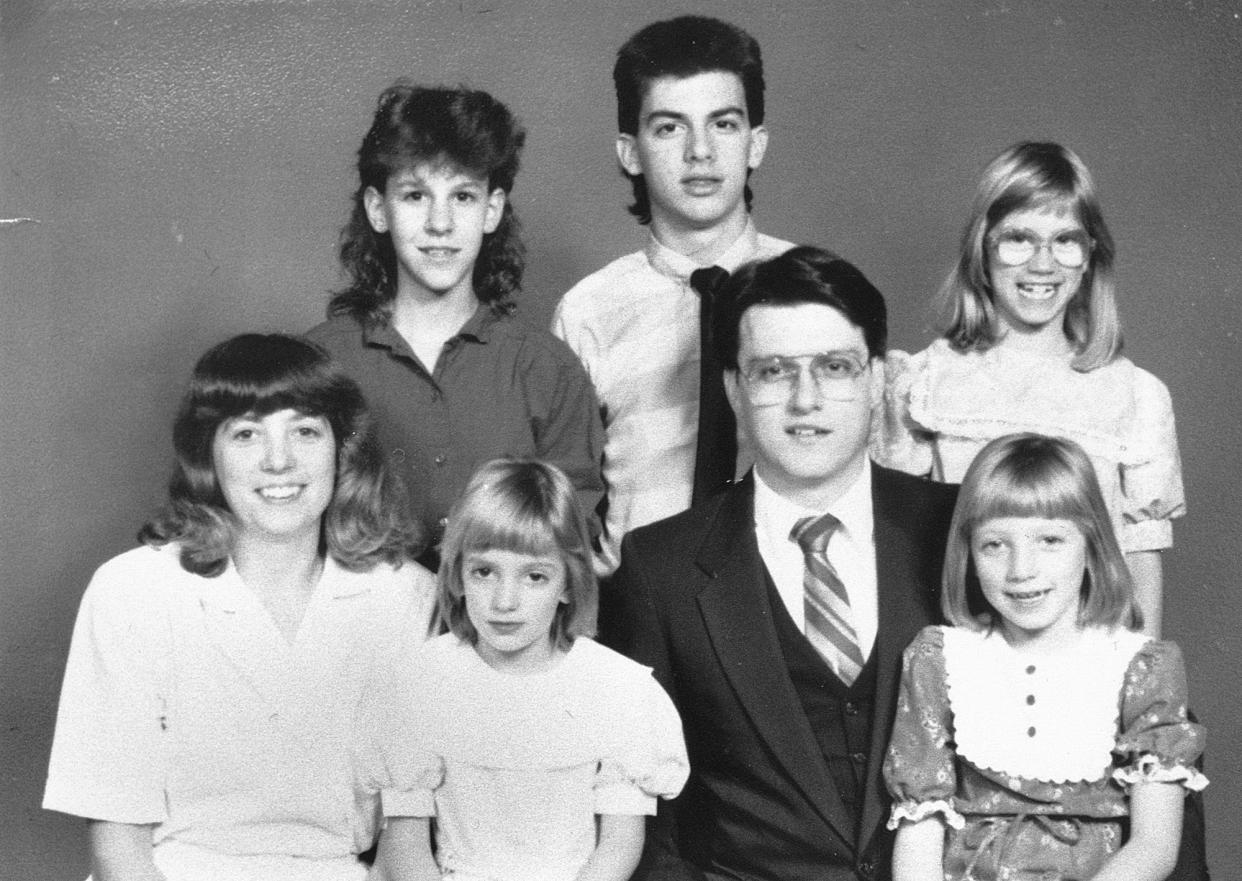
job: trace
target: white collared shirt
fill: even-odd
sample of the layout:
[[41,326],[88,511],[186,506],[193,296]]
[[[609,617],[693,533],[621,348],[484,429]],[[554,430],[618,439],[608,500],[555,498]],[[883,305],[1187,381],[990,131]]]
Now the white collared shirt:
[[[606,437],[602,469],[607,490],[607,508],[596,569],[602,577],[617,569],[621,541],[629,530],[684,511],[691,503],[699,413],[700,351],[700,297],[689,285],[690,274],[701,266],[692,259],[663,245],[651,235],[645,249],[618,259],[576,284],[559,302],[552,323],[553,332],[569,344],[582,361],[596,389],[604,419]],[[732,272],[750,260],[775,258],[793,245],[758,233],[749,220],[743,232],[714,263]],[[747,442],[739,436],[738,473],[744,473],[751,461]]]
[[[359,727],[355,709],[424,637],[434,604],[435,577],[413,562],[398,569],[382,563],[369,572],[348,572],[329,556],[294,640],[284,640],[258,597],[231,566],[212,579],[186,572],[180,565],[178,545],[160,548],[138,547],[112,559],[97,570],[82,601],[67,663],[43,807],[111,822],[152,824],[156,861],[168,877],[264,878],[284,881],[346,877],[375,834],[375,802],[356,789],[352,756],[368,733]],[[348,874],[331,874],[339,863]]]
[[864,657],[869,657],[875,642],[878,625],[878,602],[873,508],[871,488],[871,466],[868,460],[855,481],[827,511],[810,510],[787,500],[765,484],[757,466],[754,476],[755,487],[754,508],[756,536],[761,557],[789,613],[799,630],[805,631],[803,574],[805,566],[802,549],[790,536],[795,523],[803,517],[832,513],[842,525],[831,535],[826,554],[846,588],[854,618],[853,622]]

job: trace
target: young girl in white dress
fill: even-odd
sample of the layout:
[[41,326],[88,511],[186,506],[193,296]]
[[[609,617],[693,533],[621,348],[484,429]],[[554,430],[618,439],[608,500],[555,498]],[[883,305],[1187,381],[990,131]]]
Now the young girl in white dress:
[[1149,634],[1159,637],[1162,606],[1161,550],[1172,545],[1171,521],[1185,510],[1179,455],[1170,396],[1162,382],[1121,355],[1122,338],[1114,294],[1114,248],[1089,171],[1071,150],[1053,143],[1022,143],[1005,150],[985,169],[962,240],[960,259],[940,292],[946,308],[943,337],[918,354],[891,352],[886,365],[889,381],[887,419],[873,442],[872,456],[883,465],[947,482],[959,483],[973,458],[986,442],[1004,434],[1026,431],[1074,439],[1090,456],[1130,569]]
[[688,765],[678,714],[650,670],[592,641],[598,601],[587,531],[569,479],[554,466],[537,461],[497,460],[479,468],[451,513],[441,551],[439,614],[449,632],[427,643],[411,662],[408,675],[385,701],[371,781],[382,793],[387,826],[382,835],[374,874],[384,879],[454,879],[458,881],[623,881],[631,876],[643,849],[645,815],[654,814],[657,797],[675,797],[687,779]]
[[[883,773],[894,801],[889,827],[896,829],[894,881],[1024,879],[1047,881],[1158,881],[1168,876],[1177,858],[1185,793],[1208,783],[1193,765],[1203,747],[1203,729],[1187,720],[1185,672],[1177,645],[1139,634],[1130,579],[1088,456],[1072,441],[1018,433],[987,444],[966,473],[953,519],[946,556],[942,608],[951,626],[925,628],[906,651],[896,719]],[[1129,815],[1130,835],[1123,845],[1122,819]]]

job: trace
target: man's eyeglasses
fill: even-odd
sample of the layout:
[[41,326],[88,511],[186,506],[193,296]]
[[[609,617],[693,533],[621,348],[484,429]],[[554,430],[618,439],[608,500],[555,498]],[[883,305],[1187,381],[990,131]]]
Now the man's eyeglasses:
[[753,403],[760,406],[782,403],[793,393],[804,372],[808,371],[818,393],[826,399],[844,401],[857,399],[860,392],[857,380],[866,370],[869,362],[850,352],[828,352],[798,356],[774,356],[751,360],[740,371]]
[[992,233],[989,238],[995,257],[1004,265],[1014,267],[1026,265],[1042,248],[1047,248],[1055,262],[1067,269],[1081,268],[1087,261],[1094,246],[1094,241],[1081,230],[1073,230],[1060,233],[1048,241],[1027,230],[1008,229]]

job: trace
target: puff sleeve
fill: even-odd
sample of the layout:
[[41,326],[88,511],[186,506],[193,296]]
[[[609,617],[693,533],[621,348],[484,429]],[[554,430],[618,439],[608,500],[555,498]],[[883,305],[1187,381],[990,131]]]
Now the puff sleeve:
[[1115,752],[1121,764],[1113,773],[1114,779],[1127,787],[1137,782],[1174,782],[1194,791],[1202,790],[1209,781],[1193,764],[1204,749],[1205,732],[1202,726],[1188,721],[1186,707],[1187,688],[1182,656],[1177,644],[1167,641],[1151,641],[1135,654],[1126,673],[1120,699],[1121,712],[1120,729]]
[[76,620],[62,690],[43,806],[48,809],[111,822],[139,824],[158,823],[167,819],[165,792],[169,745],[165,735],[168,694],[171,678],[171,643],[163,587],[126,564],[123,556],[98,569],[86,591]]
[[647,669],[643,667],[641,677],[635,684],[629,710],[637,717],[618,724],[616,741],[608,756],[600,761],[594,785],[595,814],[656,814],[657,798],[673,798],[679,794],[688,777],[689,766],[680,718],[671,700]]
[[888,824],[888,829],[897,829],[903,820],[918,822],[938,812],[953,828],[961,828],[965,822],[953,803],[956,786],[955,754],[952,745],[952,722],[946,686],[943,631],[941,627],[925,627],[905,651],[894,727],[883,768],[884,779],[894,802]]
[[1172,520],[1185,514],[1185,502],[1180,459],[1171,398],[1165,385],[1152,375],[1136,368],[1134,372],[1133,420],[1127,433],[1126,447],[1134,453],[1120,464],[1121,491],[1123,497],[1121,543],[1126,552],[1163,549],[1172,545]]
[[364,699],[361,714],[361,746],[355,755],[356,776],[363,791],[380,794],[383,817],[430,817],[436,814],[434,794],[444,780],[444,760],[427,746],[425,734],[425,707],[419,699],[421,680],[418,664],[421,649],[415,648],[402,655]]
[[883,364],[883,398],[881,406],[873,408],[870,448],[871,459],[884,466],[919,476],[928,476],[932,470],[934,451],[934,436],[914,421],[910,411],[911,392],[915,377],[926,368],[926,352],[912,355],[900,350],[891,350],[886,355]]

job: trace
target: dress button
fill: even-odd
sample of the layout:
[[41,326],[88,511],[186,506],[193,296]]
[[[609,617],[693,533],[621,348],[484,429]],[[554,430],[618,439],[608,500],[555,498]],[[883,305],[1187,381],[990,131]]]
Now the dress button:
[[856,752],[851,755],[851,759],[857,764],[865,764],[867,758],[865,753],[861,752]]
[[446,528],[448,524],[448,520],[447,516],[443,516],[437,521],[437,525],[442,529]]
[[446,455],[440,454],[435,457],[434,461],[437,466],[443,466],[447,460]]
[[857,867],[859,874],[867,878],[874,877],[876,867],[874,862],[870,860],[864,860],[859,863]]
[[1026,696],[1026,701],[1027,705],[1034,705],[1036,701],[1035,695],[1031,694]]
[[1027,733],[1029,737],[1035,737],[1036,733],[1036,728],[1033,726],[1028,728]]
[[404,462],[406,458],[406,453],[404,449],[396,448],[391,451],[390,456],[392,461],[398,464]]
[[1035,665],[1030,665],[1026,667],[1025,673],[1029,674],[1034,674],[1036,670]]
[[853,716],[857,715],[859,711],[858,705],[854,702],[848,700],[844,705],[844,711],[846,715]]

